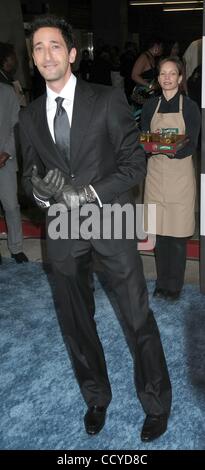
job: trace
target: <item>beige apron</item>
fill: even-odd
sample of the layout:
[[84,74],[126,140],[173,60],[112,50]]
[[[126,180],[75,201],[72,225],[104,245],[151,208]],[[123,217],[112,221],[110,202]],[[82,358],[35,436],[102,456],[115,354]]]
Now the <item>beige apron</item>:
[[[177,237],[184,237],[193,235],[195,224],[195,201],[196,191],[195,174],[191,155],[183,159],[171,159],[164,155],[158,154],[148,158],[147,176],[145,183],[145,190],[144,201],[145,205],[148,203],[156,204],[156,234]],[[162,128],[178,128],[180,134],[185,134],[185,125],[182,112],[183,97],[180,94],[179,109],[179,113],[158,113],[161,98],[151,121],[151,132],[155,132]],[[146,228],[146,208],[145,210],[145,230]]]

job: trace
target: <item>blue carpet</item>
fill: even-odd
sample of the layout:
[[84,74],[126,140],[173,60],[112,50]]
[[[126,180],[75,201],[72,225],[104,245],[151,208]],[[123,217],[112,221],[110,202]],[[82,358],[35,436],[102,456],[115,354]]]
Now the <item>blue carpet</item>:
[[[0,270],[0,281],[1,303],[0,308],[1,330],[1,352],[0,449],[38,449],[42,450],[51,449],[79,450],[104,449],[150,450],[161,449],[205,449],[205,356],[205,319],[204,310],[205,298],[200,294],[197,286],[185,285],[181,300],[174,303],[150,299],[159,327],[166,355],[173,388],[173,404],[167,432],[159,439],[147,445],[140,443],[140,431],[145,416],[136,397],[134,386],[132,362],[128,348],[109,301],[97,280],[96,283],[96,319],[100,336],[104,347],[113,394],[105,427],[99,435],[90,438],[84,431],[83,418],[86,407],[80,393],[73,374],[57,321],[49,283],[41,264],[33,263],[18,265],[10,260],[5,260]],[[148,287],[151,295],[154,283],[149,282]]]

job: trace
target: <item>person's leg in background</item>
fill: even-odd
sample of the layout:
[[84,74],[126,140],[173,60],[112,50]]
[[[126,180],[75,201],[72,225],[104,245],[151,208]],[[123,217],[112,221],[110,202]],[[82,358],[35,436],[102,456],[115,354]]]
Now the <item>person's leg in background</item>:
[[167,291],[169,288],[170,265],[171,260],[170,245],[170,237],[166,236],[156,235],[155,255],[156,271],[157,272],[156,287],[153,294],[154,296],[163,298],[166,297]]
[[29,260],[23,252],[23,241],[22,226],[20,209],[17,198],[17,182],[16,171],[12,168],[7,165],[0,169],[0,199],[5,213],[5,217],[8,231],[8,247],[12,257],[18,263],[26,262]]
[[170,237],[169,244],[169,269],[168,290],[167,297],[174,300],[178,299],[184,283],[185,270],[186,266],[186,250],[188,237]]
[[179,298],[182,287],[183,288],[186,263],[186,255],[187,237],[181,237],[161,236],[157,235],[156,239],[155,254],[156,267],[157,275],[156,286],[153,296],[160,297],[173,300],[177,300]]

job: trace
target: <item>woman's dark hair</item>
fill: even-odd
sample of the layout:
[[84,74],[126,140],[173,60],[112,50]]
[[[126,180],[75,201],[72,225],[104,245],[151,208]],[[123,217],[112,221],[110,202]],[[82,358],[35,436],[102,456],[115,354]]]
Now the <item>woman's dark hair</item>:
[[33,39],[34,33],[43,27],[49,27],[56,28],[60,30],[67,46],[69,52],[74,46],[75,48],[75,40],[71,25],[63,18],[60,18],[54,15],[43,15],[35,19],[31,25],[30,33],[30,37],[32,49],[33,49]]
[[174,44],[178,44],[178,48],[179,46],[179,42],[176,40],[168,40],[170,41],[165,41],[164,46],[163,54],[165,58],[166,57],[173,55],[172,52],[172,48],[176,45]]
[[159,45],[157,46],[163,45],[163,41],[162,38],[153,36],[151,37],[150,37],[146,44],[147,49],[151,48],[155,45]]
[[173,56],[168,56],[168,57],[161,59],[158,64],[158,75],[160,72],[161,67],[164,63],[169,62],[173,62],[176,66],[178,70],[180,76],[183,72],[183,64],[181,60],[177,57]]

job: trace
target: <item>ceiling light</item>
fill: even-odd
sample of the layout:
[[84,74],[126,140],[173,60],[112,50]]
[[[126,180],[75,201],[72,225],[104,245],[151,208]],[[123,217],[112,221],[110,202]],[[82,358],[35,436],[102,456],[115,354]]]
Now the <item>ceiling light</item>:
[[203,10],[203,7],[184,7],[182,8],[163,8],[164,13],[165,12],[169,12],[184,11],[196,11]]
[[192,0],[166,1],[149,1],[143,0],[145,1],[131,1],[129,2],[131,6],[149,6],[158,5],[162,5],[165,7],[171,5],[178,5],[180,8],[180,5],[199,4],[203,4],[203,0]]

